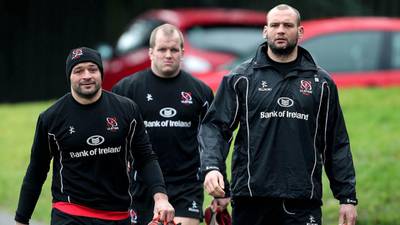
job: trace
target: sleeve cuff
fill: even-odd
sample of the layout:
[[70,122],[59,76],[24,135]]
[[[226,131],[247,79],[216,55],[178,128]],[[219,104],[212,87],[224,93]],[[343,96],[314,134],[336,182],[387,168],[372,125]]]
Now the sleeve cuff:
[[29,218],[26,218],[20,215],[17,214],[19,213],[17,213],[14,218],[15,221],[23,224],[29,224]]
[[207,166],[204,171],[204,174],[206,174],[211,171],[215,170],[220,171],[219,167],[215,166]]
[[156,186],[151,189],[151,191],[153,197],[156,193],[160,193],[167,194],[167,192],[164,186]]
[[358,200],[355,198],[343,198],[339,200],[340,204],[349,204],[356,205],[358,204]]

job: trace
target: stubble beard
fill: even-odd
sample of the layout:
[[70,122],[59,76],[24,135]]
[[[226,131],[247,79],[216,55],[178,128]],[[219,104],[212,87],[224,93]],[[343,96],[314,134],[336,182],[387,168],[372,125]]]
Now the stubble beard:
[[274,44],[273,42],[267,41],[269,49],[270,48],[272,52],[272,53],[278,56],[282,56],[282,57],[290,55],[295,49],[297,45],[298,42],[297,39],[294,41],[288,41],[288,42],[287,46],[283,47],[279,47]]
[[84,99],[90,100],[91,99],[97,94],[100,89],[100,85],[97,83],[96,83],[94,88],[93,91],[87,91],[83,90],[83,89],[79,84],[78,86],[74,88],[75,93],[80,97]]

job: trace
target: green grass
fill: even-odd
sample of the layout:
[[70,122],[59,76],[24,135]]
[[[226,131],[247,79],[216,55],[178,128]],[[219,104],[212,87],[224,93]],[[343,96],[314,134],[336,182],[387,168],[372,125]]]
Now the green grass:
[[[11,104],[0,104],[0,133],[1,131],[0,140],[1,157],[0,160],[0,207],[8,210],[13,214],[17,206],[20,188],[30,157],[30,150],[33,139],[37,118],[40,112],[49,106],[51,102],[41,102],[39,103]],[[37,220],[46,221],[49,225],[49,219],[51,202],[50,185],[50,179],[47,179],[33,216]]]
[[[341,90],[340,95],[346,122],[349,133],[356,170],[357,180],[357,192],[360,203],[358,207],[359,221],[357,224],[398,224],[400,220],[400,214],[397,212],[400,207],[400,193],[398,189],[400,185],[399,175],[400,167],[399,161],[400,155],[400,88],[393,88],[389,89],[359,89]],[[325,205],[324,219],[330,222],[326,224],[334,224],[336,220],[338,208],[337,203],[332,197],[328,188],[328,184],[325,180],[325,195],[324,199]]]
[[[340,90],[340,97],[350,138],[357,176],[357,189],[359,201],[358,211],[359,217],[357,225],[388,225],[399,224],[400,218],[398,211],[400,207],[400,193],[398,189],[400,185],[399,173],[400,165],[400,88],[391,88],[387,89],[346,89]],[[16,207],[20,187],[29,159],[30,151],[37,117],[39,113],[49,106],[52,102],[40,102],[38,103],[12,104],[0,104],[0,150],[2,151],[0,159],[0,208],[4,208],[13,213]],[[332,196],[328,183],[324,177],[324,203],[323,210],[324,224],[330,225],[338,223],[337,219],[339,207],[337,202]],[[49,182],[48,178],[44,187],[33,217],[35,219],[49,223],[51,200]],[[210,197],[206,195],[205,205],[209,205]]]

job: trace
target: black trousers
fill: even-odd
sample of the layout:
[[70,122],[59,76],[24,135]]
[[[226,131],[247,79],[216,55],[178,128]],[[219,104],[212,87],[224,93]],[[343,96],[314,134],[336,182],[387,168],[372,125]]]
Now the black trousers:
[[51,214],[51,225],[131,225],[130,217],[129,219],[116,221],[98,219],[94,218],[75,216],[64,213],[58,210],[53,208]]
[[321,225],[322,214],[321,213],[321,204],[319,201],[303,200],[277,199],[253,197],[234,197],[232,200],[232,215],[233,225]]

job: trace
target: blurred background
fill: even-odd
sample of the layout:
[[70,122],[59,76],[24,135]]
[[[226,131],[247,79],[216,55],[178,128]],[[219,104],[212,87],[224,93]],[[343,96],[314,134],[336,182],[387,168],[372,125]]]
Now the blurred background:
[[[340,88],[340,98],[350,137],[357,176],[357,188],[359,201],[358,212],[360,225],[400,225],[400,194],[399,190],[400,151],[400,0],[322,0],[283,1],[268,0],[260,1],[238,0],[155,0],[149,1],[127,0],[24,0],[18,1],[0,0],[0,152],[0,224],[12,224],[1,220],[3,210],[11,221],[17,204],[20,186],[28,164],[37,116],[57,99],[66,93],[69,89],[65,72],[65,59],[70,49],[83,46],[99,49],[104,55],[105,78],[104,87],[108,89],[121,78],[149,65],[147,54],[147,41],[149,33],[153,27],[164,21],[175,23],[185,32],[185,48],[184,67],[211,86],[215,91],[222,76],[238,63],[250,57],[253,50],[262,40],[261,33],[265,20],[265,12],[280,3],[290,4],[300,11],[305,29],[305,35],[301,45],[311,51],[317,62],[330,72]],[[50,179],[47,179],[32,218],[48,225],[51,205]],[[337,224],[338,202],[333,198],[327,181],[324,176],[324,224]],[[210,203],[210,197],[206,194],[205,207]],[[240,9],[234,12],[226,9]]]
[[343,16],[377,16],[398,17],[400,13],[400,2],[396,0],[350,0],[316,1],[309,0],[295,1],[279,1],[271,0],[259,1],[237,0],[184,0],[164,1],[160,0],[146,1],[122,0],[70,0],[66,1],[26,0],[21,1],[1,0],[0,5],[1,42],[0,61],[0,102],[14,102],[53,99],[61,96],[68,90],[65,73],[65,58],[71,48],[82,46],[96,48],[102,44],[114,46],[123,32],[127,29],[130,22],[137,16],[151,9],[172,8],[207,8],[211,7],[228,8],[242,8],[256,10],[263,12],[280,3],[287,3],[299,9],[304,20],[310,19]]

